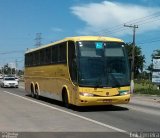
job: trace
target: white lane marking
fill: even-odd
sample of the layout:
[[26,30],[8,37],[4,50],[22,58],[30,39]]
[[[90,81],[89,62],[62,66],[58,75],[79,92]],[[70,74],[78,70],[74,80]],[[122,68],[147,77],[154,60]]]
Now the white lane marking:
[[119,132],[127,133],[127,131],[114,127],[110,125],[108,125],[106,124],[92,119],[79,115],[66,111],[65,110],[50,106],[43,103],[38,102],[30,99],[28,98],[22,97],[24,96],[20,96],[16,94],[13,94],[13,93],[6,91],[2,91],[4,92],[17,97],[21,98],[34,103],[47,107],[61,112],[74,116],[88,121],[99,125],[104,127],[112,129]]

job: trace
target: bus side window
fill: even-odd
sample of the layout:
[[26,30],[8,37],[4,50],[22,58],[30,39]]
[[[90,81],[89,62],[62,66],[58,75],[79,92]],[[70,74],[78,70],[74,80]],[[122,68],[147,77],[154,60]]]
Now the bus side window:
[[46,51],[45,62],[46,64],[50,64],[51,62],[51,47],[46,48],[46,49],[45,53]]
[[46,50],[42,49],[40,51],[40,64],[43,65],[45,64],[45,51]]
[[58,61],[61,63],[66,63],[67,59],[66,61],[66,42],[64,42],[58,45],[60,46],[57,48],[59,48],[58,51]]
[[52,46],[52,63],[58,63],[58,47],[59,46],[56,45]]
[[39,51],[37,51],[33,54],[35,54],[34,63],[34,65],[39,65]]
[[25,54],[25,65],[26,67],[29,66],[29,54]]

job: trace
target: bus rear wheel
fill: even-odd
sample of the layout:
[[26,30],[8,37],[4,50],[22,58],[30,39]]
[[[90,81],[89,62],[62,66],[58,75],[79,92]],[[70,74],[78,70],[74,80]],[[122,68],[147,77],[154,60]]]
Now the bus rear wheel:
[[32,84],[31,87],[31,97],[34,98],[35,94],[34,93],[34,89]]
[[35,88],[35,95],[34,95],[36,99],[39,99],[39,90],[37,86]]

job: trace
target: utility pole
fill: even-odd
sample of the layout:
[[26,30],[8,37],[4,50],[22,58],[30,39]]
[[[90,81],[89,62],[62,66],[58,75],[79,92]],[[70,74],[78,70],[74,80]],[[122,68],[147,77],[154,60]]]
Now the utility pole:
[[135,55],[135,34],[136,30],[138,27],[138,25],[128,25],[124,24],[124,28],[125,27],[133,28],[133,37],[132,50],[132,58],[131,71],[131,93],[133,93],[134,89],[134,69]]
[[36,33],[36,36],[35,41],[36,41],[35,45],[36,47],[40,47],[42,45],[41,41],[42,39],[41,35],[43,34],[40,33]]
[[18,63],[16,58],[15,63],[15,76],[17,76],[17,69]]

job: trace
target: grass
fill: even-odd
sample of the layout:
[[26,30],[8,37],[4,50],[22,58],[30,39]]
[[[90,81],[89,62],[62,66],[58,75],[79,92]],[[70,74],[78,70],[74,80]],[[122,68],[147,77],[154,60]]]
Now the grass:
[[142,80],[140,81],[135,81],[135,93],[138,94],[142,94],[155,95],[159,95],[160,97],[160,90],[158,90],[156,85],[152,84],[153,83],[147,80]]

